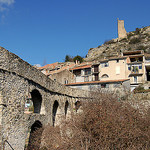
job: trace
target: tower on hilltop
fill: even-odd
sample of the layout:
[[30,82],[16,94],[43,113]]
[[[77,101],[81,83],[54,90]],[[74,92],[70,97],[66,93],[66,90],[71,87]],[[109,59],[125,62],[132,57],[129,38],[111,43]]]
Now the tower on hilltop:
[[127,33],[124,27],[124,20],[121,20],[117,19],[118,25],[118,38],[119,40],[123,38],[126,38],[127,37]]

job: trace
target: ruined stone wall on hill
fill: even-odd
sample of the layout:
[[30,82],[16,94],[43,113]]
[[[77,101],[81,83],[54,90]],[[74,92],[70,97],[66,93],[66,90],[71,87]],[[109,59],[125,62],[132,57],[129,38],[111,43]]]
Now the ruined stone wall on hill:
[[125,51],[142,50],[144,50],[145,53],[150,53],[150,26],[146,26],[148,27],[140,28],[136,28],[136,30],[131,32],[127,33],[127,36],[123,38],[119,39],[114,39],[107,41],[107,38],[106,41],[105,40],[104,44],[97,46],[99,47],[94,48],[90,48],[87,55],[87,58],[85,58],[85,61],[99,60],[103,60],[102,59],[116,56],[121,55],[122,52]]

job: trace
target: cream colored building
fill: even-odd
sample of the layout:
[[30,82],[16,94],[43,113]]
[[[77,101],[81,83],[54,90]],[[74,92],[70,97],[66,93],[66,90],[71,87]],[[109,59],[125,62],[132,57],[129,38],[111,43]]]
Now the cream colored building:
[[[122,56],[105,60],[99,62],[99,66],[97,62],[97,64],[93,64],[92,68],[93,80],[97,79],[97,75],[98,76],[98,80],[102,81],[113,80],[126,79],[130,79],[131,91],[141,83],[143,83],[149,79],[150,79],[148,75],[146,75],[150,72],[146,69],[145,64],[145,62],[146,64],[144,53],[142,50],[138,50],[134,51],[131,51],[123,52]],[[149,68],[150,68],[150,64],[149,66],[147,62],[147,68]],[[97,65],[98,69],[95,69]],[[147,61],[148,62],[148,59]]]

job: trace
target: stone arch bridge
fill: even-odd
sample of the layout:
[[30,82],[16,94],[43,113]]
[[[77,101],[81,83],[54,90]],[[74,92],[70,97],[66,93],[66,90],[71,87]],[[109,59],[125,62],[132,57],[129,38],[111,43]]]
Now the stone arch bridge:
[[[38,70],[14,54],[1,47],[0,48],[0,145],[1,143],[0,149],[11,150],[12,148],[16,150],[23,150],[24,148],[26,139],[28,135],[28,131],[32,128],[40,126],[44,126],[48,124],[53,125],[59,124],[61,119],[75,109],[76,104],[80,101],[88,98],[88,91],[83,91],[76,89],[72,89],[56,82],[48,78],[42,73]],[[31,99],[33,103],[34,109],[34,113],[25,113],[25,101]]]

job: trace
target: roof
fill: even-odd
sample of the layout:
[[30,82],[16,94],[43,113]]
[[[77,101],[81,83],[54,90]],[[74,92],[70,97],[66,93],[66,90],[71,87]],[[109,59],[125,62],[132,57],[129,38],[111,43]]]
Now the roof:
[[71,64],[67,66],[65,66],[63,67],[58,70],[54,70],[49,72],[49,73],[46,74],[48,75],[53,74],[61,72],[65,70],[69,70],[67,69],[71,68],[75,66],[75,64]]
[[107,60],[111,60],[122,59],[126,59],[128,57],[126,56],[120,56],[116,57],[111,57]]
[[93,65],[85,65],[83,66],[79,66],[68,70],[75,70],[87,68],[89,68]]
[[54,62],[56,63],[48,64],[42,67],[38,67],[39,70],[43,69],[50,68],[54,69],[59,63],[58,62]]
[[111,58],[101,60],[100,62],[107,62],[111,60],[124,59],[125,59],[129,56],[120,56],[116,57],[109,57]]
[[97,81],[83,82],[79,82],[66,84],[64,84],[68,86],[71,85],[78,85],[91,84],[105,83],[112,83],[119,82],[123,82],[131,79],[119,79],[117,80],[109,80],[101,81]]
[[143,57],[145,55],[142,54],[138,54],[140,55],[129,55],[128,57],[132,58],[139,57]]
[[143,50],[137,50],[133,51],[124,51],[123,54],[127,54],[130,55],[138,53],[138,54],[142,54],[143,52]]

